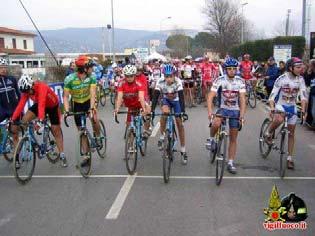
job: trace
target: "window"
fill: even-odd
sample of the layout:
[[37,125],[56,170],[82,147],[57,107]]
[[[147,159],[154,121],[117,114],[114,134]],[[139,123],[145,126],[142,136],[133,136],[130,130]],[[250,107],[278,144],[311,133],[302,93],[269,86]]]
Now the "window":
[[27,40],[23,40],[24,49],[26,50],[27,48]]
[[14,37],[12,40],[13,49],[16,49],[16,39]]
[[0,38],[0,48],[5,48],[4,43],[4,38]]

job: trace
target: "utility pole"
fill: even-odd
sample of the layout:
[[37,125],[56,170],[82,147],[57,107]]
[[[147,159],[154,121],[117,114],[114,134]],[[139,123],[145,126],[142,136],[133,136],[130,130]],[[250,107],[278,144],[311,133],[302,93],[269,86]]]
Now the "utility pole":
[[285,32],[285,36],[289,36],[289,31],[290,19],[291,9],[288,9],[287,12],[286,29]]
[[242,9],[242,13],[241,26],[241,44],[243,44],[244,40],[244,6],[248,4],[247,2],[241,4]]
[[113,62],[117,61],[114,59],[116,58],[115,55],[115,38],[114,33],[115,35],[114,19],[114,9],[113,0],[111,0],[111,7],[112,23],[112,46],[113,58]]
[[302,15],[302,36],[305,37],[306,37],[306,29],[305,31],[306,27],[306,0],[303,0]]

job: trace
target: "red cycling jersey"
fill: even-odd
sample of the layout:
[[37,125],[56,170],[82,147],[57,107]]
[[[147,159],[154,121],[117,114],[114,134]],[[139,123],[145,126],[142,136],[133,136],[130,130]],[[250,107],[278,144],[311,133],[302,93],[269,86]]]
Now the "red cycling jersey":
[[240,66],[241,75],[243,79],[248,80],[252,78],[252,74],[251,74],[253,67],[253,62],[251,61],[241,61]]
[[203,81],[211,81],[213,78],[213,73],[215,68],[213,64],[214,63],[210,63],[206,62],[204,63],[203,63],[201,68],[202,70],[202,75]]
[[136,81],[140,82],[142,84],[144,91],[144,95],[145,101],[149,101],[148,88],[148,81],[146,76],[142,73],[141,74],[136,76]]
[[132,109],[140,109],[141,107],[141,105],[139,101],[139,92],[142,91],[144,92],[144,87],[140,82],[135,80],[135,82],[131,83],[129,83],[125,80],[124,80],[120,82],[118,86],[118,92],[123,92],[123,100],[126,107]]
[[12,120],[14,121],[19,117],[25,106],[26,103],[30,98],[33,102],[38,104],[38,116],[39,120],[44,120],[45,118],[45,108],[53,108],[59,105],[59,101],[57,96],[53,90],[46,84],[42,82],[36,81],[33,86],[33,88],[34,94],[31,95],[27,93],[22,93],[21,99],[20,100],[12,116]]

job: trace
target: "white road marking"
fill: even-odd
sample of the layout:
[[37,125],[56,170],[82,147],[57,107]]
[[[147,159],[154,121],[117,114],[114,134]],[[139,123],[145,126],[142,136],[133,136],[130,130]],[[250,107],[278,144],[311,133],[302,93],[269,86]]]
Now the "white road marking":
[[111,208],[105,218],[106,219],[114,220],[118,218],[120,212],[129,193],[136,178],[137,173],[133,176],[128,176],[124,183],[124,184],[121,189],[114,202]]
[[[92,175],[88,177],[91,178],[128,178],[128,177],[148,179],[162,179],[163,177],[164,176],[144,175],[131,176],[129,175]],[[276,176],[225,176],[222,178],[226,179],[237,180],[256,180],[281,179],[280,177]],[[48,179],[61,178],[68,179],[75,178],[73,179],[80,178],[84,178],[80,175],[36,175],[32,177],[35,178],[39,178]],[[174,179],[189,179],[193,180],[204,179],[215,179],[215,176],[172,176],[169,178]],[[300,176],[295,177],[284,177],[284,179],[301,180],[315,180],[315,176]],[[0,176],[0,179],[13,179],[16,177],[12,176]]]
[[315,150],[315,145],[310,145],[312,144],[308,145],[311,149]]
[[156,135],[159,130],[160,126],[160,122],[158,122],[155,126],[152,132],[151,137],[155,137]]
[[5,217],[1,219],[0,220],[0,227],[10,222],[13,217],[15,217],[15,215],[14,214],[10,214]]

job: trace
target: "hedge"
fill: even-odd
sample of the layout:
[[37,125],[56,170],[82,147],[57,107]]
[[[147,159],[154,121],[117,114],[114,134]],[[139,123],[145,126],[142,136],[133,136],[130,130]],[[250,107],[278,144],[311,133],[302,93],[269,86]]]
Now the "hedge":
[[286,37],[278,37],[270,39],[251,41],[245,43],[234,47],[230,50],[229,54],[236,58],[246,53],[250,54],[253,60],[264,61],[268,59],[269,57],[273,55],[273,46],[278,44],[283,45],[292,45],[292,56],[294,56],[302,58],[304,53],[305,45],[306,42],[304,37],[300,36],[290,36]]

